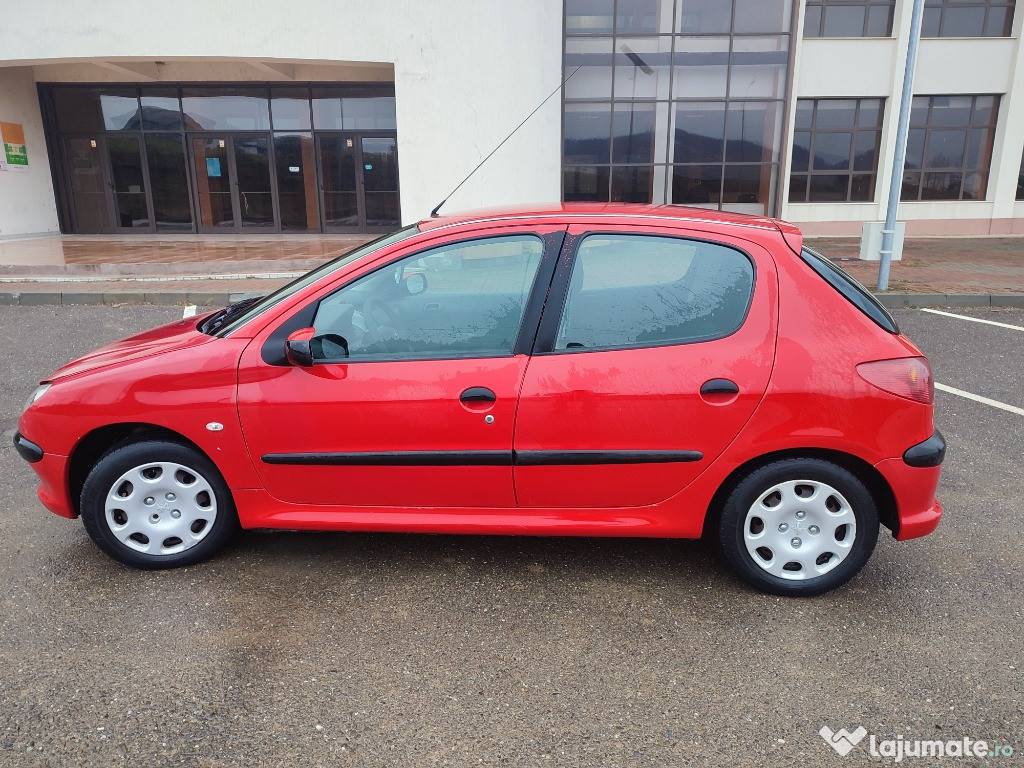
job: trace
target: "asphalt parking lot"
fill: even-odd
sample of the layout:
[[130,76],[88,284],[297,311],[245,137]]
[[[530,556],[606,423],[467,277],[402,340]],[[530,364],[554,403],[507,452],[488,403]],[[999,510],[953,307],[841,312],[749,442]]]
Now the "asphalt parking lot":
[[[845,588],[818,598],[798,600],[761,596],[734,578],[711,545],[702,542],[246,532],[213,562],[176,571],[138,572],[119,566],[94,547],[81,525],[47,513],[36,500],[34,475],[11,448],[0,452],[0,766],[399,766],[407,765],[620,766],[854,766],[894,762],[870,755],[867,738],[842,758],[818,735],[821,728],[864,728],[879,740],[983,740],[1024,753],[1023,551],[1024,415],[940,390],[935,419],[951,444],[939,493],[947,514],[935,535],[901,544],[884,535],[866,569]],[[179,307],[0,307],[3,334],[0,421],[7,442],[33,384],[60,363],[108,340],[181,316]],[[1019,409],[1024,408],[1024,331],[907,309],[896,313],[901,326],[930,356],[938,383]],[[957,310],[953,313],[1024,328],[1024,310]],[[939,761],[907,757],[901,765],[932,765]],[[1003,753],[993,763],[1013,764]]]

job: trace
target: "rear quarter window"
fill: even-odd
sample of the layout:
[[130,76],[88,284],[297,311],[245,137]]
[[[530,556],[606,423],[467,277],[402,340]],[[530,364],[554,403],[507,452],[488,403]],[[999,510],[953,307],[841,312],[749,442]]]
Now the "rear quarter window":
[[825,257],[810,248],[804,247],[801,253],[801,258],[807,265],[860,311],[885,330],[894,334],[900,333],[895,320],[882,304],[862,285],[835,265]]

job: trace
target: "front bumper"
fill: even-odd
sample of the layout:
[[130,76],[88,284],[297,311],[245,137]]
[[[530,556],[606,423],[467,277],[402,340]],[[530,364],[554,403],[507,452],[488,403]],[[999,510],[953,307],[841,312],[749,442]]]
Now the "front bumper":
[[71,519],[77,516],[67,493],[67,473],[68,457],[46,452],[39,446],[26,438],[18,432],[14,438],[14,444],[20,455],[29,463],[40,479],[37,495],[42,504],[50,511],[60,516]]

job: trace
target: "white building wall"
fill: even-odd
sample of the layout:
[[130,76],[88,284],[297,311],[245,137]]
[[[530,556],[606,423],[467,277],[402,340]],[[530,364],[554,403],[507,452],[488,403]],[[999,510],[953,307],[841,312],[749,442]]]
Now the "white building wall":
[[[398,0],[303,0],[295,2],[250,4],[223,0],[180,0],[174,3],[140,0],[128,8],[119,0],[92,0],[86,10],[72,12],[63,0],[38,0],[17,24],[0,28],[0,84],[14,79],[4,66],[35,65],[39,79],[54,79],[52,65],[64,62],[73,72],[85,68],[81,79],[124,80],[127,73],[115,71],[118,59],[147,62],[165,61],[203,71],[201,59],[219,62],[206,72],[220,71],[220,62],[234,59],[288,62],[280,70],[300,75],[301,60],[380,63],[394,65],[402,216],[406,222],[422,218],[561,81],[562,3],[554,0],[445,0],[427,3]],[[548,202],[560,200],[560,103],[556,94],[449,202],[445,210],[511,203]],[[32,190],[33,205],[46,205],[51,222],[55,217],[52,191]],[[125,64],[162,80],[159,66]],[[23,75],[18,81],[34,93],[31,79]],[[274,81],[276,72],[270,69],[265,79]]]
[[51,172],[47,154],[38,97],[32,70],[29,66],[4,70],[0,76],[0,121],[22,124],[24,130],[29,166],[27,171],[0,171],[0,239],[32,234],[53,233],[59,229],[55,205]]

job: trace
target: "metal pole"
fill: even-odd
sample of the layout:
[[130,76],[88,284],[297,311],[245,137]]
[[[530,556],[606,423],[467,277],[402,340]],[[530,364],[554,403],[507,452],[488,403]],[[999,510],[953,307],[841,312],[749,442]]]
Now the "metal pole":
[[898,123],[896,142],[891,174],[888,203],[879,260],[878,291],[884,291],[888,288],[893,242],[905,163],[906,147],[909,129],[909,120],[913,96],[913,82],[922,23],[924,0],[913,0],[912,16]]

